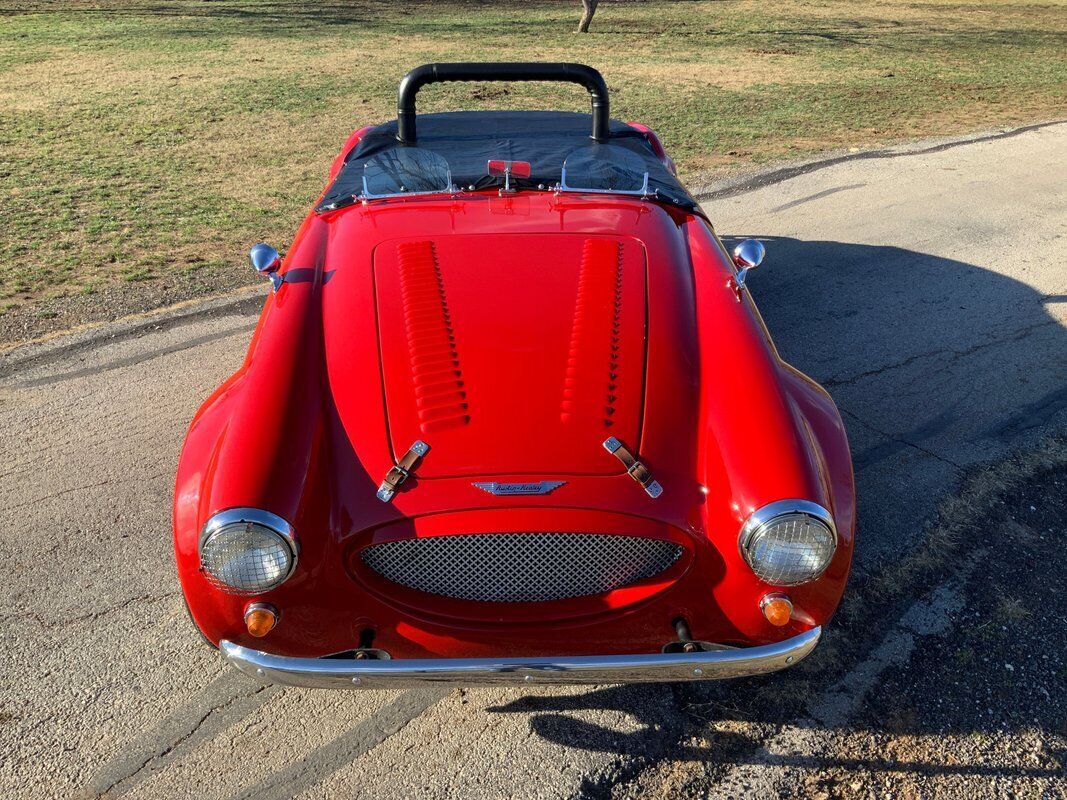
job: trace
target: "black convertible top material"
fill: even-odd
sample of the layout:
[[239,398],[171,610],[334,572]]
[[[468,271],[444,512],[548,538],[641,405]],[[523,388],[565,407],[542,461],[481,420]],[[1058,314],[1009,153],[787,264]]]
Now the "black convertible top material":
[[[448,162],[454,183],[464,188],[472,185],[479,189],[503,185],[503,177],[487,175],[487,162],[491,159],[529,161],[532,168],[530,179],[511,179],[521,189],[539,185],[554,186],[560,181],[563,162],[571,152],[593,145],[590,115],[570,112],[508,111],[454,112],[418,115],[417,148],[437,153]],[[316,210],[325,211],[350,203],[362,190],[363,166],[368,159],[387,151],[405,147],[397,141],[396,120],[374,127],[348,155],[344,165]],[[609,145],[623,148],[639,157],[649,175],[649,187],[661,201],[692,211],[697,208],[697,203],[657,157],[643,133],[619,121],[611,120]]]

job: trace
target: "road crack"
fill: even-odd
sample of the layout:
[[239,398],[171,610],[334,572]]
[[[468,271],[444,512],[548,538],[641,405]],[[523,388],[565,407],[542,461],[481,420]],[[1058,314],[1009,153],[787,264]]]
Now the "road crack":
[[890,441],[916,450],[936,460],[946,464],[961,472],[965,469],[962,465],[931,450],[907,439],[889,433],[871,424],[839,404],[838,409],[845,415],[872,432]]
[[[25,502],[13,504],[7,507],[8,512],[35,505],[72,493],[82,491],[86,491],[110,485],[116,482],[114,478],[90,484],[71,487],[57,491],[51,494],[41,497],[34,498]],[[145,476],[140,479],[146,483],[162,477],[170,473],[157,473]]]
[[143,594],[126,600],[117,605],[56,621],[50,621],[43,618],[39,612],[29,611],[10,614],[0,615],[6,621],[29,620],[36,622],[43,630],[51,630],[89,621],[94,621],[125,609],[134,603],[141,602],[150,603],[172,598],[177,596],[177,591],[163,594]]
[[918,361],[950,354],[949,364],[985,349],[1007,343],[1018,341],[1027,337],[1035,331],[1050,326],[1062,324],[1056,318],[1021,328],[1003,337],[973,345],[962,350],[946,347],[911,355],[903,360],[852,375],[840,377],[832,376],[819,381],[827,389],[851,385],[866,378],[878,376],[910,365]]
[[178,709],[140,742],[133,742],[129,756],[120,756],[104,766],[95,777],[90,796],[97,798],[120,796],[142,782],[146,775],[156,772],[154,766],[165,762],[201,740],[211,738],[229,725],[243,719],[280,691],[278,686],[256,686],[237,673],[226,672],[194,698]]
[[196,735],[207,721],[215,714],[231,706],[239,699],[251,699],[269,689],[275,688],[270,686],[261,686],[248,695],[237,695],[218,705],[210,707],[193,725],[189,730],[164,748],[148,756],[132,773],[120,778],[102,790],[98,796],[105,797],[121,784],[134,780],[153,763],[163,761],[172,753]]

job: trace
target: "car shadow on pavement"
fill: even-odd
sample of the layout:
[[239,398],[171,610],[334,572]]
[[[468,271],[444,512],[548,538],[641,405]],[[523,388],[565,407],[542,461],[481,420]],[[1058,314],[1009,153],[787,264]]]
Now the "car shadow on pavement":
[[[524,696],[488,711],[529,715],[532,732],[559,745],[620,755],[617,770],[588,780],[580,796],[609,796],[613,786],[633,783],[663,761],[675,766],[665,771],[677,782],[679,763],[692,762],[686,794],[705,794],[710,775],[748,766],[801,770],[811,793],[831,797],[836,786],[849,786],[839,796],[861,796],[856,778],[918,785],[903,796],[928,796],[936,791],[930,782],[971,778],[1025,782],[1025,794],[1041,795],[1044,787],[1058,784],[1067,773],[1067,698],[1059,688],[1067,676],[1067,627],[1046,622],[1067,616],[1067,603],[1059,589],[1059,559],[1067,528],[1067,506],[1057,500],[1067,492],[1067,437],[1061,437],[1031,453],[1009,459],[997,470],[982,470],[968,481],[963,502],[974,505],[973,513],[950,521],[959,542],[941,563],[914,570],[902,594],[921,594],[929,576],[949,585],[968,560],[976,565],[954,590],[956,597],[942,622],[925,631],[898,611],[911,600],[903,595],[884,619],[867,620],[865,611],[880,594],[863,587],[848,598],[824,645],[796,669],[760,678],[657,686],[613,686],[561,696]],[[577,716],[606,711],[627,715],[635,730],[624,732],[592,724]],[[993,529],[1007,546],[993,549],[982,536]],[[786,721],[785,734],[766,748],[767,737]],[[935,528],[929,533],[934,539],[946,532]]]
[[[920,667],[930,657],[917,649],[895,673],[897,697],[907,710],[872,718],[860,696],[856,712],[836,724],[819,723],[809,713],[809,704],[865,661],[911,602],[953,575],[953,562],[935,563],[928,542],[938,506],[980,465],[1034,445],[1043,435],[1065,430],[1067,331],[1045,308],[1051,299],[1022,282],[982,267],[897,247],[758,236],[767,246],[767,262],[750,276],[749,288],[784,359],[826,385],[843,413],[853,449],[860,512],[855,569],[843,610],[814,654],[801,667],[771,676],[718,683],[610,687],[560,696],[525,696],[489,709],[490,713],[525,713],[534,734],[568,747],[623,755],[617,770],[582,788],[588,794],[607,794],[612,786],[629,783],[661,759],[736,766],[767,757],[758,750],[767,732],[782,723],[827,735],[846,730],[869,735],[967,736],[1030,729],[1063,735],[1063,704],[1026,703],[1026,714],[1016,714],[1017,691],[992,689],[973,710],[963,699],[945,699],[954,710],[922,707],[923,676],[997,668],[967,661],[994,640],[935,637],[940,658],[949,660]],[[982,589],[971,588],[958,618],[1010,601],[1022,607],[1001,626],[1008,637],[1048,610],[1040,602],[1065,605],[1054,597],[1037,601],[1041,585],[1026,578],[1039,547],[1023,535],[1018,564],[995,550],[996,564],[983,566]],[[774,764],[812,768],[905,771],[918,774],[991,775],[1005,768],[976,758],[918,760],[871,753],[859,758],[837,752],[817,760],[803,755],[775,757]],[[576,718],[605,709],[628,714],[637,730],[623,732]],[[1038,764],[1012,767],[1012,775],[1048,778],[1062,774],[1061,752]],[[879,577],[915,560],[916,581],[887,586]],[[1058,693],[1064,669],[1054,665],[1035,679]],[[878,584],[878,611],[855,614]],[[1041,502],[1021,496],[1015,501],[1024,514]],[[880,681],[868,687],[886,703]],[[723,238],[728,249],[747,236]],[[985,538],[983,526],[976,524],[972,539]],[[910,706],[901,699],[910,691],[917,695]]]
[[[1053,297],[994,269],[898,247],[756,235],[767,246],[767,261],[748,279],[752,294],[784,359],[828,388],[847,425],[856,473],[860,515],[856,565],[862,575],[872,563],[907,554],[924,521],[970,466],[999,458],[1044,434],[1067,410],[1067,329],[1050,311]],[[724,237],[728,249],[746,236]]]

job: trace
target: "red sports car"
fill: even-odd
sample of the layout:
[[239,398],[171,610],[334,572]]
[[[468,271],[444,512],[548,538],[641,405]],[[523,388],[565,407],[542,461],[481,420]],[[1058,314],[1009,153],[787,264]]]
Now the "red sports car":
[[[273,284],[243,366],[200,408],[188,432],[175,481],[174,539],[179,577],[194,624],[231,664],[263,680],[313,687],[379,688],[426,683],[602,683],[722,678],[769,672],[798,662],[814,648],[846,585],[854,539],[856,494],[843,421],[826,391],[780,359],[744,283],[764,255],[761,243],[749,239],[728,254],[650,128],[610,120],[607,86],[596,70],[575,64],[435,64],[416,68],[400,83],[398,120],[356,130],[332,166],[328,185],[284,259],[267,244],[252,248],[252,262]],[[414,113],[419,88],[440,81],[531,81],[579,82],[591,93],[591,114],[540,112]]]

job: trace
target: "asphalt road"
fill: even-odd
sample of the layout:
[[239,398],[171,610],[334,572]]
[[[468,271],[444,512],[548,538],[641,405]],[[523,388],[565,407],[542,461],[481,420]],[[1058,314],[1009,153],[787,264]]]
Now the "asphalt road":
[[[691,745],[693,690],[669,686],[543,690],[477,690],[340,693],[260,687],[221,665],[185,619],[173,572],[169,524],[172,478],[182,434],[198,403],[240,362],[255,317],[255,299],[125,324],[15,351],[0,360],[0,533],[6,556],[0,580],[0,790],[4,797],[491,797],[534,798],[654,794],[673,770],[702,770],[709,794],[771,796],[800,790],[810,764],[783,771],[772,755],[783,742],[813,751],[853,717],[884,671],[911,657],[898,643],[943,630],[954,585],[916,592],[908,617],[873,617],[874,636],[886,636],[882,648],[843,660],[832,692],[788,672],[760,682],[740,681],[714,689],[717,704],[744,707],[754,688],[791,695],[779,718],[731,719],[731,746]],[[927,151],[860,158],[712,195],[704,204],[720,233],[765,238],[769,256],[749,284],[785,358],[829,387],[849,424],[861,503],[857,588],[921,547],[930,520],[975,465],[999,462],[1067,428],[1067,124],[1006,137]],[[848,651],[830,628],[822,660]]]

